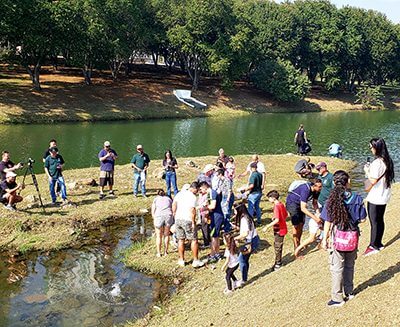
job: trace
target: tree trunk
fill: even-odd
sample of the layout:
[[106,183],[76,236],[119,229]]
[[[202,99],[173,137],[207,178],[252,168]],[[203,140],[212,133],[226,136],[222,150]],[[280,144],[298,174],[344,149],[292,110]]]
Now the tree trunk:
[[90,67],[85,65],[85,66],[82,70],[84,76],[85,84],[87,85],[91,85],[92,83],[91,78],[92,72],[92,68]]
[[121,61],[116,60],[112,60],[109,65],[110,67],[113,79],[113,81],[116,81],[118,79],[118,75],[120,70],[123,63],[122,59]]
[[27,64],[26,68],[31,78],[34,89],[38,91],[41,91],[40,78],[40,71],[41,67],[40,60],[38,60],[38,61],[34,67],[33,68],[33,69],[28,65]]
[[155,67],[158,67],[158,53],[156,52],[152,52],[152,56],[153,62]]

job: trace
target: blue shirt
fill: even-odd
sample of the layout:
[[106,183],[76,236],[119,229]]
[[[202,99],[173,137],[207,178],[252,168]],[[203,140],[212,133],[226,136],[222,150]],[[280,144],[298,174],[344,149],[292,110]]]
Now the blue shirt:
[[340,145],[334,143],[330,145],[329,150],[329,154],[334,155],[335,155],[341,152],[342,150]]
[[289,193],[286,200],[286,207],[291,206],[298,206],[300,207],[301,202],[307,203],[313,196],[314,195],[312,191],[311,190],[311,184],[309,183],[304,183],[299,186]]
[[[351,192],[345,192],[345,205],[348,211],[350,218],[350,222],[355,228],[360,221],[366,218],[367,214],[364,204],[363,199],[359,194]],[[327,208],[329,205],[329,199],[321,213],[321,217],[324,221],[333,222],[333,217],[329,216]]]
[[[102,161],[100,161],[100,170],[103,171],[107,171],[109,172],[114,170],[115,160],[115,158],[113,157],[109,157]],[[98,157],[99,159],[107,154],[107,150],[103,149],[99,152]],[[113,153],[115,157],[117,157],[117,153],[112,149],[109,150]]]

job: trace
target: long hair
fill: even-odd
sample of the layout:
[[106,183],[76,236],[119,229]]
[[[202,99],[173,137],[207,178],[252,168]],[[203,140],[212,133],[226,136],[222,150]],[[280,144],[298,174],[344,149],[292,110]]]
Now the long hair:
[[226,244],[226,246],[229,251],[231,255],[234,255],[238,253],[238,249],[237,248],[236,243],[232,234],[228,233],[224,233],[224,237]]
[[165,151],[164,155],[164,159],[167,160],[167,154],[171,155],[170,156],[171,161],[173,157],[172,158],[172,154],[171,149],[170,151],[169,149]]
[[375,150],[375,156],[382,159],[384,162],[386,166],[385,176],[386,186],[389,189],[394,180],[394,165],[392,160],[390,156],[385,142],[383,138],[374,138],[370,140],[370,144]]
[[243,203],[241,203],[234,207],[237,213],[235,217],[235,225],[239,226],[241,218],[245,217],[247,219],[250,231],[252,231],[254,228],[254,222],[248,211],[246,205]]
[[340,228],[345,230],[350,227],[350,222],[349,215],[344,203],[345,197],[346,187],[347,183],[348,185],[349,177],[348,173],[342,170],[338,170],[333,174],[334,187],[329,196],[326,203],[328,215],[332,219],[332,223],[337,226],[340,226]]

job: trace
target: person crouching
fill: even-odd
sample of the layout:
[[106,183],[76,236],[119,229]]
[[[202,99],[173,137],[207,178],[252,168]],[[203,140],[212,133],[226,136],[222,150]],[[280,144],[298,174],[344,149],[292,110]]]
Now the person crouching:
[[1,190],[0,197],[2,202],[5,206],[5,208],[11,211],[16,211],[16,203],[22,202],[23,197],[17,194],[17,191],[25,188],[24,184],[16,184],[16,177],[17,175],[13,172],[6,172],[6,179],[0,184]]

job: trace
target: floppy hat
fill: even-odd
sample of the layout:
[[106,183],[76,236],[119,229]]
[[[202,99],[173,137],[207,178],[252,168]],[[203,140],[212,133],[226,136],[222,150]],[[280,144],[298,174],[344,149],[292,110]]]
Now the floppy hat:
[[212,170],[214,170],[214,165],[210,164],[208,164],[204,167],[203,172],[204,173],[206,173]]

